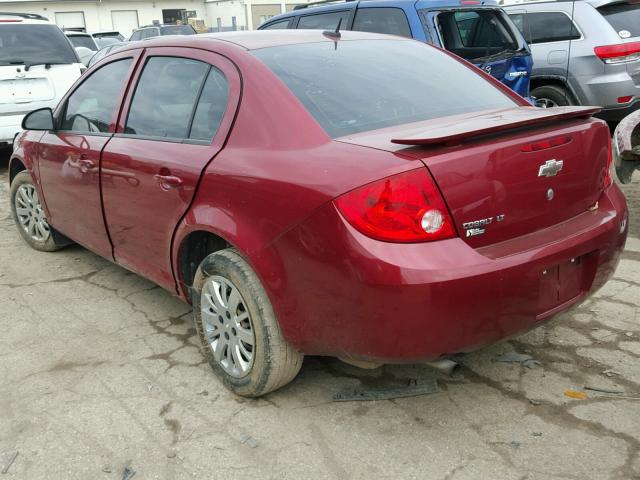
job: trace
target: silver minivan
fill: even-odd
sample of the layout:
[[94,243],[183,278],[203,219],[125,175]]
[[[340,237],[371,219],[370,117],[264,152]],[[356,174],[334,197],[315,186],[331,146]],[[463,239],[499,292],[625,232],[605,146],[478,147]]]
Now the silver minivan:
[[616,122],[640,107],[640,2],[636,0],[600,0],[524,2],[514,4],[506,0],[503,7],[524,35],[531,48],[534,62],[531,83],[531,96],[535,97],[539,106],[548,107],[559,105],[596,105],[604,107],[599,117]]

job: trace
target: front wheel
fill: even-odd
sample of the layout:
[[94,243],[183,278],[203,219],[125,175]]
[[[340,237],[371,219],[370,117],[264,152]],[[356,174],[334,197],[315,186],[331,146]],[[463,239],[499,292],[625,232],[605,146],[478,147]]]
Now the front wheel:
[[208,255],[199,266],[193,283],[192,298],[195,325],[201,342],[201,350],[214,371],[228,389],[241,396],[257,397],[278,389],[293,380],[301,368],[303,355],[294,349],[283,337],[268,297],[257,276],[246,261],[234,249],[227,249]]
[[530,95],[536,99],[536,106],[543,108],[550,108],[558,106],[570,106],[575,104],[569,92],[562,87],[554,85],[544,85],[531,90]]
[[50,252],[55,251],[65,246],[69,242],[62,242],[66,239],[59,234],[49,225],[35,186],[30,175],[27,171],[21,171],[16,175],[11,183],[11,208],[12,216],[20,234],[27,244],[36,250]]

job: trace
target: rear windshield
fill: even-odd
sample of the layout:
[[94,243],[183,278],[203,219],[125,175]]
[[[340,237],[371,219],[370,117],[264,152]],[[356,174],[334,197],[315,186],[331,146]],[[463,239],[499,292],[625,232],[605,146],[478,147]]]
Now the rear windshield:
[[640,36],[640,4],[616,4],[601,6],[598,10],[616,31],[621,38],[627,38]]
[[73,35],[68,37],[74,47],[84,47],[89,49],[95,51],[97,50],[96,45],[93,39],[88,36],[83,36]]
[[78,62],[76,54],[62,31],[56,25],[43,24],[39,25],[33,24],[1,24],[0,29],[0,65],[15,64],[27,64],[31,65],[44,64],[54,64],[58,63],[67,64]]
[[440,13],[437,17],[437,26],[445,48],[470,61],[481,61],[491,56],[495,56],[505,52],[515,52],[520,48],[517,34],[503,11],[484,9],[482,10],[458,10]]
[[274,47],[257,50],[251,52],[268,66],[288,87],[331,137],[335,138],[359,132],[452,115],[488,109],[513,107],[515,102],[469,67],[434,48],[420,42],[395,40],[361,40],[351,41],[325,42]]
[[196,33],[194,29],[189,25],[174,25],[170,26],[165,26],[161,27],[161,35],[191,35]]

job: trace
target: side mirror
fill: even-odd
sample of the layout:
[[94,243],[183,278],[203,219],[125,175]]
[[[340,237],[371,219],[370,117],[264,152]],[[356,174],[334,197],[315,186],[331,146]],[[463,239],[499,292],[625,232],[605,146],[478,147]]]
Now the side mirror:
[[32,111],[23,118],[22,123],[22,129],[25,130],[48,131],[54,129],[54,124],[53,113],[51,109],[47,107]]
[[618,178],[622,184],[630,183],[634,171],[640,168],[640,109],[624,118],[618,125],[615,130],[613,138],[613,145],[614,163]]

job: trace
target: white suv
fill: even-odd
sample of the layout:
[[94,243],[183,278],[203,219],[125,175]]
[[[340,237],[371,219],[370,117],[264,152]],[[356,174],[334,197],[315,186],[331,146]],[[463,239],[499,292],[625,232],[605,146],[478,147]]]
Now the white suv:
[[61,98],[80,75],[85,68],[80,62],[77,55],[68,39],[60,29],[45,18],[37,15],[13,13],[0,13],[0,147],[6,144],[11,145],[17,133],[21,132],[21,124],[23,116],[33,110],[45,107],[55,108]]

